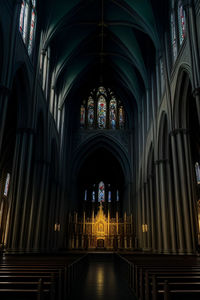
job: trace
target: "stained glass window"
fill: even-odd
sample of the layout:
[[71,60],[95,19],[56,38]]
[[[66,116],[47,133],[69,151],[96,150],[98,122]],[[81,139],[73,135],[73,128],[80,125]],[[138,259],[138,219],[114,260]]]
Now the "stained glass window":
[[87,190],[85,190],[84,199],[86,202],[87,200]]
[[4,196],[7,196],[8,194],[10,179],[10,175],[11,174],[7,173],[6,181],[4,191]]
[[112,129],[115,129],[116,127],[116,120],[117,104],[116,100],[113,96],[110,102],[110,125]]
[[88,127],[91,128],[93,127],[94,121],[94,101],[92,97],[89,97],[88,102]]
[[102,95],[106,97],[107,97],[107,93],[105,88],[101,86],[101,87],[98,88],[97,92],[97,96]]
[[33,43],[35,32],[35,26],[36,20],[35,11],[36,10],[32,9],[31,22],[30,31],[29,42],[28,47],[28,51],[29,55],[31,55],[33,47]]
[[84,105],[81,105],[80,114],[80,122],[82,129],[85,125],[85,109]]
[[108,194],[108,202],[111,202],[111,191],[109,191]]
[[124,128],[124,110],[122,106],[120,106],[119,111],[119,128],[122,128],[120,129]]
[[195,163],[195,168],[196,176],[197,184],[200,184],[200,166],[198,162]]
[[100,96],[98,102],[98,127],[101,128],[105,128],[106,126],[106,101],[104,96]]
[[173,58],[176,59],[177,55],[177,44],[176,37],[175,22],[175,16],[173,11],[171,14],[171,38],[172,48],[173,54]]
[[20,16],[19,23],[19,29],[21,33],[23,40],[26,45],[27,46],[29,55],[31,55],[33,47],[34,38],[35,34],[36,22],[36,12],[35,8],[36,4],[36,0],[32,0],[32,3],[31,1],[23,0],[21,6]]
[[116,201],[119,202],[119,190],[117,190],[116,193]]
[[102,202],[100,201],[104,202],[105,200],[105,186],[103,182],[102,181],[99,183],[98,196],[98,202]]
[[180,46],[183,42],[185,37],[185,30],[186,32],[185,24],[186,26],[185,12],[183,8],[183,6],[181,2],[182,1],[179,1],[178,8],[178,18],[179,34],[179,40]]
[[93,191],[92,194],[92,202],[95,202],[95,191]]
[[106,89],[102,86],[98,88],[91,90],[90,95],[87,102],[83,101],[80,107],[80,127],[89,128],[93,128],[102,129],[109,128],[115,130],[115,129],[124,128],[125,122],[125,112],[123,107],[117,99],[111,89]]

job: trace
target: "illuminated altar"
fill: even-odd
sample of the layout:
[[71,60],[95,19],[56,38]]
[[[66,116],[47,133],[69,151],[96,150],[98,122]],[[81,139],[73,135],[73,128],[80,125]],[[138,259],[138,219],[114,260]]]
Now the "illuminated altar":
[[107,216],[105,215],[102,202],[100,202],[96,216],[94,214],[94,209],[91,218],[86,217],[85,211],[83,212],[83,216],[79,218],[76,212],[73,217],[70,218],[68,235],[69,237],[69,249],[105,249],[109,250],[126,249],[132,249],[133,233],[133,223],[132,216],[127,216],[125,212],[123,218],[120,218],[117,210],[115,218],[111,218],[109,210],[108,211]]

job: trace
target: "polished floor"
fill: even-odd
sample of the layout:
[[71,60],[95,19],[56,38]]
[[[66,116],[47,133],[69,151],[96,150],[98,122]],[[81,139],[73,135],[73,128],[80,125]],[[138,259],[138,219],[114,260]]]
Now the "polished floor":
[[73,290],[71,295],[70,300],[74,300],[78,299],[83,300],[136,300],[135,296],[133,295],[128,286],[127,282],[122,279],[118,273],[112,257],[111,255],[106,256],[106,255],[95,255],[89,259],[88,268],[82,278],[77,284],[75,289]]

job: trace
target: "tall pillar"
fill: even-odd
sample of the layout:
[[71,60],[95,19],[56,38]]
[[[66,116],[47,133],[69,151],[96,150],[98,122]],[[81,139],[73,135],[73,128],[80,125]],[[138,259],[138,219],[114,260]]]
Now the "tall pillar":
[[163,246],[162,251],[165,253],[170,253],[169,233],[168,227],[169,225],[168,219],[169,221],[169,217],[168,212],[169,214],[168,205],[168,192],[167,188],[166,167],[167,161],[165,160],[160,160],[159,159],[158,164],[160,179],[160,200],[161,216],[162,224],[161,229],[162,227]]
[[49,183],[47,182],[48,174],[49,164],[44,161],[41,161],[37,167],[38,167],[39,173],[40,174],[38,183],[37,183],[39,188],[38,189],[38,207],[36,207],[36,221],[34,230],[35,234],[34,243],[34,247],[35,251],[36,251],[40,250],[41,246],[42,226],[43,219],[44,205],[44,199],[46,195],[46,185]]
[[12,185],[11,186],[10,197],[9,195],[11,206],[10,224],[9,231],[8,248],[12,250],[16,250],[20,247],[23,248],[25,244],[25,237],[26,223],[28,218],[26,210],[28,205],[28,200],[29,184],[31,165],[32,151],[33,135],[33,131],[25,129],[20,129],[17,134],[16,139],[15,152],[13,162],[13,170],[11,178]]
[[160,189],[161,187],[159,171],[159,166],[158,162],[155,162],[155,167],[156,191],[156,199],[155,204],[157,224],[157,251],[160,252],[162,251],[162,232],[161,213],[160,196]]
[[154,252],[156,249],[156,245],[157,237],[156,226],[155,209],[155,201],[153,193],[154,186],[153,185],[153,180],[152,175],[150,175],[148,180],[149,184],[148,186],[149,188],[149,194],[150,208],[151,220],[150,227],[152,228],[148,229],[151,231],[151,235],[152,249]]
[[146,223],[148,227],[147,228],[147,248],[149,251],[152,247],[151,234],[151,222],[152,224],[151,218],[151,214],[150,201],[149,186],[149,182],[148,180],[145,186],[145,190],[146,204]]

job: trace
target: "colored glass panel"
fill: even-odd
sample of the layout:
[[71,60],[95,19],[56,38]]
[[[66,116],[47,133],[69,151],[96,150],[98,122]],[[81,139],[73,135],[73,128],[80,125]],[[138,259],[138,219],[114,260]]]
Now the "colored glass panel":
[[84,105],[81,105],[80,114],[80,122],[82,129],[85,125],[85,109]]
[[173,54],[174,60],[177,56],[177,46],[176,37],[175,22],[175,18],[174,13],[171,13],[171,39]]
[[10,181],[10,175],[11,174],[7,173],[6,181],[4,191],[4,196],[7,196],[8,194],[9,187]]
[[86,202],[87,200],[87,190],[85,190],[84,199]]
[[88,103],[88,127],[91,128],[93,127],[94,121],[94,101],[91,96],[90,98],[89,96]]
[[119,112],[119,127],[120,129],[124,128],[124,108],[121,106],[120,105]]
[[95,202],[95,191],[93,191],[92,194],[92,202]]
[[29,55],[31,55],[33,47],[33,43],[35,31],[35,27],[36,19],[35,12],[36,11],[32,10],[31,22],[30,31],[29,41],[28,50]]
[[105,200],[105,186],[103,182],[102,181],[99,183],[98,196],[98,202],[104,202]]
[[180,46],[183,42],[185,37],[185,22],[186,24],[185,16],[185,12],[183,8],[183,6],[179,1],[178,10],[178,17],[179,33],[179,40]]
[[106,127],[106,101],[104,97],[105,96],[100,96],[98,102],[98,126],[101,130],[102,129]]
[[116,196],[116,201],[119,202],[119,191],[117,189]]
[[23,31],[24,17],[25,9],[25,5],[24,1],[22,1],[20,15],[20,21],[19,28],[22,35]]
[[117,107],[117,103],[115,99],[116,98],[112,98],[110,102],[110,127],[113,129],[117,128],[116,127],[116,117]]
[[107,93],[105,88],[101,86],[101,87],[98,88],[97,93],[97,97],[100,95],[102,95],[106,97],[107,97]]
[[108,202],[111,202],[111,191],[109,191],[108,194]]
[[196,176],[197,184],[200,184],[200,167],[198,162],[196,162],[195,167]]

